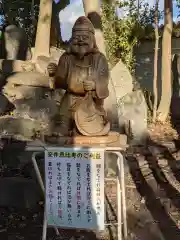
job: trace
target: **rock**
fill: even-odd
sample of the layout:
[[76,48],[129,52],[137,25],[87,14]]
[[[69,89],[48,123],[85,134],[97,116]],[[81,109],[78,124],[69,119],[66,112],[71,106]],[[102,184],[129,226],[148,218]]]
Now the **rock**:
[[0,135],[3,136],[11,135],[12,136],[15,138],[23,140],[31,139],[35,134],[37,132],[41,132],[45,133],[47,129],[47,126],[42,124],[40,121],[36,121],[31,119],[20,118],[16,118],[12,116],[6,116],[0,118]]
[[5,28],[4,36],[5,44],[6,54],[5,58],[8,59],[14,60],[16,59],[21,60],[25,60],[27,59],[28,47],[28,40],[25,30],[14,25],[10,25]]
[[46,98],[48,95],[50,91],[48,89],[40,87],[35,87],[22,85],[18,86],[13,85],[13,84],[8,83],[4,86],[3,91],[3,93],[7,95],[7,97],[13,100],[14,99],[38,99],[36,100]]
[[48,77],[40,73],[36,72],[20,72],[22,73],[17,73],[13,74],[7,78],[7,81],[9,84],[20,85],[32,86],[45,87],[49,88],[49,81]]
[[[59,60],[61,56],[64,52],[64,50],[57,48],[52,46],[50,49],[50,57],[44,56],[38,56],[38,57],[35,62],[37,71],[43,73],[47,72],[46,71],[46,70],[48,63],[52,62],[58,64]],[[32,55],[34,52],[34,48],[31,48]]]
[[104,102],[104,107],[108,114],[108,118],[109,118],[112,124],[112,129],[117,130],[118,128],[118,116],[117,105],[117,101],[128,93],[132,92],[133,86],[133,79],[129,71],[126,67],[122,62],[123,61],[119,61],[111,71],[111,77],[109,83],[109,96]]
[[14,105],[9,101],[7,97],[1,94],[0,95],[0,115],[2,115],[13,110],[14,109]]
[[50,58],[49,58],[45,56],[39,56],[39,58],[38,56],[35,64],[36,68],[36,70],[39,72],[45,74],[47,73],[47,67],[50,62]]
[[127,94],[132,92],[133,88],[133,77],[132,77],[130,72],[127,68],[122,62],[121,59],[114,67],[111,71],[111,76],[113,84],[115,88],[116,96],[117,100],[121,99],[121,98]]
[[118,120],[117,103],[116,94],[114,86],[111,77],[109,81],[109,87],[108,85],[109,90],[109,94],[108,99],[107,97],[104,101],[104,108],[107,113],[108,119],[110,120],[111,124],[111,130],[117,130],[118,128]]
[[52,99],[56,101],[58,103],[60,103],[63,96],[64,96],[65,90],[61,89],[56,89],[52,94]]
[[59,60],[61,56],[64,52],[64,50],[54,47],[51,47],[50,50],[50,58],[52,62],[58,63]]
[[33,63],[30,61],[14,60],[12,60],[0,59],[0,71],[1,69],[3,73],[8,74],[16,72],[30,72],[34,71],[35,68]]
[[[14,100],[23,99],[35,99],[39,101],[41,99],[52,99],[57,102],[59,103],[61,100],[65,92],[66,91],[62,89],[58,89],[54,90],[55,91],[50,90],[48,86],[47,87],[22,85],[17,85],[13,83],[17,82],[15,83],[22,82],[18,80],[19,76],[20,78],[28,75],[28,77],[36,75],[35,76],[35,77],[39,76],[42,77],[42,75],[38,73],[36,74],[30,74],[24,73],[26,74],[16,74],[8,78],[7,77],[7,82],[5,86],[4,85],[2,93],[3,92],[11,102],[14,102]],[[31,83],[29,82],[33,80],[31,79],[30,79],[28,83]]]
[[0,198],[0,207],[14,207],[18,209],[27,209],[35,207],[42,198],[42,193],[40,188],[36,181],[33,180],[20,177],[10,177],[8,178],[1,178],[0,181],[0,193],[1,191]]
[[145,140],[147,136],[147,107],[145,99],[143,94],[141,90],[138,90],[131,93],[126,94],[125,96],[118,101],[118,110],[119,124],[120,128],[125,127],[126,134],[130,134],[132,138],[134,143],[139,143]]
[[[59,59],[61,56],[65,51],[62,49],[57,48],[53,46],[51,46],[50,49],[50,57],[51,61],[53,61],[57,63],[58,63]],[[33,56],[34,50],[34,48],[31,48],[31,52]]]
[[[118,103],[117,105],[119,99],[126,95],[127,93],[131,93],[133,89],[133,79],[129,71],[126,67],[122,62],[123,61],[119,61],[111,71],[111,77],[109,83],[109,96],[104,102],[104,107],[107,112],[108,118],[110,121],[112,126],[111,127],[112,130],[115,130],[119,132],[123,132],[121,127],[120,129],[119,126],[118,105]],[[106,168],[105,172],[106,176],[114,176],[116,173],[116,168],[117,158],[114,154],[108,153],[107,152],[105,157],[106,159],[105,169]]]
[[51,121],[53,117],[57,114],[58,114],[58,108],[55,101],[54,100],[42,99],[37,101],[36,99],[34,100],[31,99],[27,100],[22,99],[14,101],[14,104],[16,108],[13,113],[14,116],[19,117],[31,118],[36,120],[40,120],[42,122],[47,122]]
[[35,63],[36,67],[36,70],[41,73],[46,74],[47,74],[47,67],[50,62],[58,64],[60,58],[64,51],[64,50],[53,47],[51,47],[50,50],[50,56],[49,58],[45,56],[38,56],[38,57]]

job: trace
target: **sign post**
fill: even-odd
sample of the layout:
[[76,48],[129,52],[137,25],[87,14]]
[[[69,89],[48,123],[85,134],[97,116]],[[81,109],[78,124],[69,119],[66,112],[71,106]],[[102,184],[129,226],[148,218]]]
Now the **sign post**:
[[104,230],[104,150],[101,148],[49,148],[45,153],[46,200],[46,204],[47,222],[49,226],[54,226],[66,228],[93,229],[100,230]]
[[[57,148],[33,147],[29,146],[28,151],[40,151],[33,153],[32,160],[33,164],[39,184],[45,196],[46,204],[45,203],[42,240],[46,240],[48,225],[54,227],[57,236],[60,235],[58,228],[71,228],[104,230],[105,226],[112,225],[104,223],[104,175],[104,152],[111,152],[117,156],[117,238],[118,240],[127,239],[128,235],[127,228],[126,201],[125,191],[124,160],[123,154],[124,148],[120,147],[92,148],[86,148],[82,147],[78,148],[74,147],[70,148]],[[45,150],[45,176],[46,188],[44,186],[41,174],[36,161],[36,155]]]

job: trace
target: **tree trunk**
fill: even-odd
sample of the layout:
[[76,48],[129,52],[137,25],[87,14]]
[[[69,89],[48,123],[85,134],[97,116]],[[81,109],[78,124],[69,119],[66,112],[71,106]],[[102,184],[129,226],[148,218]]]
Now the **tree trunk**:
[[106,55],[105,43],[103,35],[102,26],[100,8],[99,0],[83,0],[83,3],[85,14],[91,21],[93,23],[95,30],[95,36],[97,45],[99,49],[102,53]]
[[155,44],[154,61],[154,71],[153,88],[154,101],[153,106],[153,122],[155,122],[156,118],[157,109],[158,97],[158,87],[157,82],[158,66],[158,56],[159,46],[159,42],[158,25],[158,10],[159,0],[156,0],[155,9]]
[[165,11],[165,23],[162,41],[162,88],[160,104],[158,110],[158,120],[163,122],[167,119],[169,112],[171,100],[172,92],[172,88],[171,69],[171,45],[172,29],[173,25],[172,18],[172,0],[166,0],[164,1]]
[[51,20],[52,16],[52,0],[40,0],[40,5],[38,22],[36,36],[35,47],[33,56],[32,60],[35,61],[36,61],[37,57],[40,56],[44,56],[49,57],[50,39]]
[[50,35],[50,46],[52,46],[57,47],[58,45],[58,35],[57,30],[55,24],[55,23],[53,20],[51,24]]

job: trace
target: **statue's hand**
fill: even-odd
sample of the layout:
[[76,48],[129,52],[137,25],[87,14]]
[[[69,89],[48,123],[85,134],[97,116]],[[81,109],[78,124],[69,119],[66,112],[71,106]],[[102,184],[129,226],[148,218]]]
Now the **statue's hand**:
[[95,82],[90,80],[86,80],[88,81],[84,81],[84,90],[86,91],[90,91],[95,90]]
[[47,66],[47,70],[50,77],[53,77],[55,74],[57,70],[57,64],[53,63],[51,63]]

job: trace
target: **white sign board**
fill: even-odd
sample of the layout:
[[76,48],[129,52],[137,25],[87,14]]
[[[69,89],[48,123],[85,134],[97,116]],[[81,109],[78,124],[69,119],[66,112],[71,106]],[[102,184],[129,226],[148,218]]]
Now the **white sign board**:
[[67,228],[66,227],[85,229],[93,229],[104,230],[104,150],[95,148],[90,149],[80,148],[49,148],[45,153],[45,167],[46,189],[46,206],[48,225]]

